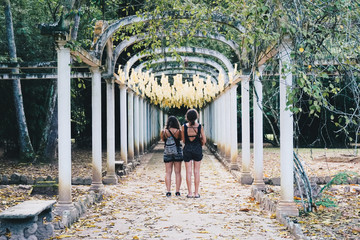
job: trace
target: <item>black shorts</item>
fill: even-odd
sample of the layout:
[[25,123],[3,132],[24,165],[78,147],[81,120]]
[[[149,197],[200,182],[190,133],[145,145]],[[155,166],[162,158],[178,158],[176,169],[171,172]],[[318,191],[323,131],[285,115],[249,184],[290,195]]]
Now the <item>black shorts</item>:
[[185,162],[188,162],[192,160],[197,161],[201,161],[203,157],[202,148],[201,144],[196,144],[196,145],[191,144],[189,145],[185,145],[183,152],[183,157]]

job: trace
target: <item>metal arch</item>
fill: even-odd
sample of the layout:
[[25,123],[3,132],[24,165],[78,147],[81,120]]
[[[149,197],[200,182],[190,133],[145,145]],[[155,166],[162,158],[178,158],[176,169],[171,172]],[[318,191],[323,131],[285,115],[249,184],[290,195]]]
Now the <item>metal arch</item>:
[[[117,21],[112,24],[103,32],[94,45],[94,50],[90,52],[96,59],[101,59],[103,50],[107,42],[111,37],[119,28],[130,25],[135,23],[144,22],[148,22],[153,18],[149,17],[140,16],[132,15],[134,16],[129,16],[121,19]],[[210,20],[205,20],[208,21],[215,22],[233,27],[242,33],[245,33],[245,29],[240,22],[229,17],[218,14],[212,14]],[[182,14],[179,12],[172,11],[164,14],[164,17],[170,16],[176,19],[186,19],[190,17],[189,13]]]
[[[228,72],[229,73],[233,73],[234,69],[230,61],[222,54],[214,50],[192,47],[181,47],[179,48],[175,48],[174,51],[184,53],[192,53],[210,56],[214,57],[220,60],[225,65],[228,70],[227,72],[224,72],[224,76]],[[124,70],[127,77],[129,73],[127,72],[128,68],[130,70],[134,64],[134,63],[143,58],[151,55],[150,53],[146,53],[141,55],[137,54],[130,58],[129,60],[124,67]],[[154,54],[159,54],[163,53],[163,49],[155,49]],[[170,49],[171,51],[174,49],[166,48],[165,47],[165,52],[168,52]]]
[[[136,36],[132,36],[128,39],[124,40],[119,44],[117,46],[114,50],[113,53],[113,61],[111,62],[111,66],[109,66],[108,71],[110,73],[114,72],[115,68],[115,63],[116,65],[117,60],[123,51],[130,46],[138,42],[145,40],[148,35],[144,36],[140,35],[134,35]],[[194,36],[194,37],[203,38],[208,38],[225,43],[226,44],[233,49],[237,56],[240,61],[241,57],[239,49],[239,45],[235,42],[231,40],[227,40],[223,35],[219,34],[215,35],[211,35],[211,34],[205,36],[205,35],[199,32],[197,32]]]
[[158,72],[158,71],[173,70],[187,70],[185,69],[201,71],[206,73],[210,75],[215,79],[217,78],[218,74],[215,70],[211,68],[206,66],[202,66],[193,64],[190,66],[184,67],[179,65],[174,67],[162,67],[164,66],[157,68],[151,68],[149,69],[149,73]]
[[[154,76],[157,77],[161,76],[163,74],[168,75],[185,74],[199,75],[201,77],[206,80],[209,75],[204,72],[196,70],[192,70],[188,69],[186,70],[180,69],[182,70],[174,70],[176,71],[171,70],[167,70],[161,71],[154,73]],[[211,78],[212,82],[216,82],[216,80],[215,78],[211,76]]]
[[[219,72],[217,73],[224,72],[225,82],[228,82],[228,75],[227,75],[225,70],[221,65],[214,61],[213,60],[199,57],[186,56],[181,56],[182,61],[186,60],[185,59],[189,62],[200,63],[208,65],[214,68]],[[177,58],[173,57],[167,57],[154,61],[151,62],[152,64],[156,64],[166,62],[177,62],[178,60]],[[142,70],[149,61],[139,64],[135,69],[135,71],[142,71]]]

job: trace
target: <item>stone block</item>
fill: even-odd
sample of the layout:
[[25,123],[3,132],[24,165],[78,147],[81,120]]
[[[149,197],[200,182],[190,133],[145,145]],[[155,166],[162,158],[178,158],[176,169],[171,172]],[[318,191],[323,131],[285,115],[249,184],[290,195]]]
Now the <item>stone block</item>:
[[45,181],[53,181],[53,178],[51,176],[47,176],[45,179]]
[[324,183],[325,184],[329,183],[331,181],[332,177],[330,176],[326,176],[324,180],[325,180]]
[[20,184],[28,184],[28,177],[24,175],[21,175],[20,178]]
[[92,183],[92,178],[90,177],[85,177],[83,180],[83,184],[86,185],[91,185]]
[[6,185],[9,184],[9,180],[7,176],[6,175],[2,175],[1,183],[2,185]]
[[38,224],[34,223],[33,223],[29,225],[24,229],[24,236],[25,238],[29,238],[31,235],[35,234],[38,229]]
[[351,184],[357,184],[358,182],[358,181],[357,177],[352,177],[348,179],[348,183]]
[[279,178],[281,177],[277,177],[275,178],[271,178],[272,185],[276,186],[280,186],[281,179]]
[[27,180],[27,184],[29,185],[33,185],[35,182],[33,178],[31,177],[30,176]]
[[321,185],[325,184],[325,178],[323,177],[319,177],[318,176],[317,181],[316,183],[319,185]]
[[13,173],[10,178],[10,184],[19,184],[20,182],[21,175],[17,173]]
[[72,185],[83,185],[83,179],[80,177],[76,177],[72,179]]
[[35,180],[35,184],[39,182],[42,182],[46,180],[42,177],[37,177]]
[[58,184],[54,181],[37,181],[35,185],[33,187],[33,191],[32,189],[31,195],[38,194],[49,195],[49,196],[58,194]]

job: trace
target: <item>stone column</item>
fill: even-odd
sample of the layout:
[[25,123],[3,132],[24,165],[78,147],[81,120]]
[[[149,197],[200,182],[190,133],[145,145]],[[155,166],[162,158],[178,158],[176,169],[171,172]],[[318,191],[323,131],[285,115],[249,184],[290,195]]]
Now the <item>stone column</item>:
[[293,113],[288,109],[285,108],[288,100],[287,96],[287,92],[292,90],[292,74],[289,66],[291,62],[290,54],[291,50],[291,40],[286,36],[280,50],[279,76],[280,86],[280,158],[281,180],[281,198],[277,208],[277,216],[280,217],[281,215],[292,216],[297,216],[299,213],[295,203],[294,202],[294,180],[293,157]]
[[251,154],[250,153],[250,103],[249,105],[250,100],[249,95],[249,79],[243,79],[241,82],[241,107],[242,121],[241,125],[242,129],[242,161],[241,178],[240,180],[242,184],[252,184],[253,179],[252,178],[250,171]]
[[233,134],[237,134],[237,124],[235,128],[232,127],[234,127],[232,124],[233,119],[231,116],[231,103],[232,105],[231,90],[233,89],[228,89],[230,90],[227,90],[224,97],[225,97],[225,103],[224,107],[225,107],[224,111],[225,119],[225,139],[224,137],[225,143],[225,156],[231,163],[232,165],[231,158],[231,146],[233,138],[232,137]]
[[217,146],[220,148],[220,152],[223,157],[225,156],[225,144],[226,144],[224,140],[225,138],[226,129],[225,108],[226,108],[225,103],[225,94],[222,94],[220,98],[218,99],[219,103],[219,125],[217,126],[221,127],[219,129],[219,141],[220,145]]
[[122,84],[122,85],[119,86],[120,90],[120,141],[120,156],[122,161],[123,161],[125,166],[127,165],[128,159],[128,147],[127,140],[128,142],[127,123],[128,125],[127,118],[127,90],[126,86]]
[[238,149],[237,128],[237,85],[233,85],[235,86],[232,86],[229,92],[230,118],[230,159],[231,165],[230,165],[232,170],[239,170],[239,166],[237,161],[238,153]]
[[[259,76],[260,76],[259,72],[254,71],[254,94],[253,98],[254,124],[254,178],[253,187],[260,189],[265,189],[265,184],[263,180],[263,124],[262,101],[262,84]],[[263,69],[259,69],[260,73],[261,73]]]
[[115,173],[115,92],[114,83],[113,79],[108,79],[106,82],[106,89],[107,97],[106,101],[107,111],[107,171],[106,175],[102,181],[106,184],[115,184],[118,182],[117,177]]
[[92,183],[90,189],[96,191],[103,189],[102,176],[102,126],[101,122],[102,116],[101,91],[101,73],[98,67],[91,67],[92,77],[92,167],[93,171],[92,178]]
[[130,89],[128,89],[128,159],[131,163],[134,159],[134,94],[132,90]]
[[66,41],[57,41],[57,45],[58,77],[57,81],[58,97],[58,151],[59,185],[59,198],[57,207],[59,211],[61,211],[73,208],[71,193],[71,84],[70,71],[71,73],[70,62],[70,49],[65,47]]
[[139,153],[140,155],[144,153],[144,123],[143,125],[144,119],[144,111],[143,113],[144,107],[144,102],[143,98],[139,97]]
[[144,121],[143,119],[144,125],[144,151],[147,152],[148,148],[148,114],[147,110],[148,104],[144,99]]
[[139,157],[140,154],[139,149],[139,140],[140,136],[139,127],[139,97],[136,93],[134,96],[134,154],[136,158]]

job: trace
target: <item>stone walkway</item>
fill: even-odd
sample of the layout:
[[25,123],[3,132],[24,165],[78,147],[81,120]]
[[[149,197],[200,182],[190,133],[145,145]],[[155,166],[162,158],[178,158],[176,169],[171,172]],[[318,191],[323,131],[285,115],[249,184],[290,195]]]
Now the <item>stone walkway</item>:
[[135,171],[131,173],[117,186],[106,186],[107,193],[104,201],[88,211],[87,215],[83,217],[69,229],[61,232],[57,232],[57,237],[65,239],[255,239],[287,239],[291,238],[288,232],[266,213],[261,211],[258,206],[250,196],[250,186],[241,186],[232,176],[206,149],[201,168],[201,182],[200,189],[201,199],[186,199],[185,165],[182,169],[183,180],[181,189],[182,197],[174,197],[175,183],[172,184],[172,197],[165,197],[164,168],[162,157],[162,145],[158,144],[152,153],[145,156],[143,162]]

